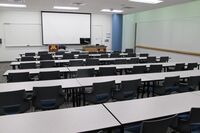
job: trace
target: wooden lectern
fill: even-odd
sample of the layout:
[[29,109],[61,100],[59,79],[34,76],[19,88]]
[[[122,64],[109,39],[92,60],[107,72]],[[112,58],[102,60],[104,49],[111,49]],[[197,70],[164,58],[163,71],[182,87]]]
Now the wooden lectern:
[[106,50],[107,46],[101,45],[97,46],[92,45],[88,46],[84,46],[83,48],[83,51],[94,52],[106,52]]

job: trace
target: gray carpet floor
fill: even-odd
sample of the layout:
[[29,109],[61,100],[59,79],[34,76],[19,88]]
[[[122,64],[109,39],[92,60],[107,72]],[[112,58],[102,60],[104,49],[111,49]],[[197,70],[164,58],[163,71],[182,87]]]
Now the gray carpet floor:
[[7,71],[5,70],[11,70],[12,68],[10,65],[10,63],[0,63],[0,83],[5,83],[6,81],[6,77],[3,76],[3,73]]

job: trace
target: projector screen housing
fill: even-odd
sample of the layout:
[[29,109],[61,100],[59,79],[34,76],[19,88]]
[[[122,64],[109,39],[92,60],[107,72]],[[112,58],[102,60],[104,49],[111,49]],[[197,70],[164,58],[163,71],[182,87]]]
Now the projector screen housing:
[[78,45],[84,45],[80,43],[80,38],[90,38],[91,41],[91,13],[81,13],[61,12],[43,11],[41,12],[42,28],[42,39],[43,45],[56,44]]

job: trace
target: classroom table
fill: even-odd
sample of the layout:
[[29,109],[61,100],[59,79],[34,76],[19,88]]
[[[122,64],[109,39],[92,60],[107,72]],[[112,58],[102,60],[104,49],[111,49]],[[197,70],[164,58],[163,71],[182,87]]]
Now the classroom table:
[[147,98],[131,100],[126,101],[109,103],[105,103],[104,105],[116,118],[123,125],[129,124],[131,123],[140,122],[146,120],[168,116],[172,115],[177,114],[188,112],[190,111],[192,107],[200,107],[200,96],[193,94],[190,92],[187,93],[173,94],[172,95],[162,96]]
[[38,112],[28,113],[15,115],[1,116],[0,121],[0,132],[3,133],[57,133],[71,133],[82,132],[93,131],[101,129],[106,129],[120,126],[120,124],[110,113],[103,105],[93,105],[91,106],[87,106],[74,108],[62,109],[48,111]]
[[[99,58],[99,61],[102,62],[115,61],[113,60],[124,59],[129,60],[133,58],[138,58],[136,57],[125,57],[123,58]],[[33,63],[40,64],[40,61],[23,61],[19,62],[11,62],[10,67],[11,65],[13,69],[16,69],[16,66],[18,66],[22,63]],[[71,62],[69,61],[79,60],[83,60],[85,63],[86,59],[65,59],[63,60],[52,60],[50,61],[55,61],[56,64],[67,63]],[[139,59],[147,59],[147,57],[139,57]],[[161,57],[156,57],[159,58]]]

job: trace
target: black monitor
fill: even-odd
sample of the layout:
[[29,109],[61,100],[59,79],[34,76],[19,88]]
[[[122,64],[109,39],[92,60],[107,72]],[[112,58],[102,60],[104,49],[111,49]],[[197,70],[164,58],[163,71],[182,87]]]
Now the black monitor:
[[89,38],[80,38],[80,44],[91,44],[91,39]]

